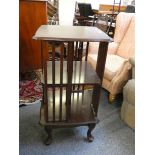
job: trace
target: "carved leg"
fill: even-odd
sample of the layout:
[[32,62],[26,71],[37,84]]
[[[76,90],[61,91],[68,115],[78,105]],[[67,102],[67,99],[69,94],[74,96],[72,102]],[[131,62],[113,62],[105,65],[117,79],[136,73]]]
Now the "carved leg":
[[109,97],[109,103],[111,103],[116,99],[116,95],[112,95],[110,92]]
[[48,135],[47,140],[46,138],[45,144],[47,145],[51,144],[52,140],[52,127],[50,126],[46,126],[44,127],[46,132]]
[[95,128],[96,124],[89,124],[88,127],[89,128],[87,132],[87,138],[88,142],[91,142],[95,139],[94,138],[91,133],[94,128]]

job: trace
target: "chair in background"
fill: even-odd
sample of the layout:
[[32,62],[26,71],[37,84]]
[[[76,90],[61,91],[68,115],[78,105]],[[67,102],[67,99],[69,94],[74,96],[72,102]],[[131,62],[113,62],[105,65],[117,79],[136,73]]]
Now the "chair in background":
[[[114,42],[110,43],[109,42],[108,50],[105,67],[104,75],[102,83],[103,88],[105,88],[109,93],[109,101],[111,102],[115,99],[116,95],[122,92],[123,88],[127,82],[131,77],[131,63],[129,62],[129,58],[133,56],[135,51],[134,52],[135,40],[135,20],[134,13],[123,13],[123,12],[118,14],[116,21],[116,27],[114,37]],[[97,49],[99,45],[96,43],[92,43],[92,41],[89,45],[88,62],[94,67],[92,68],[96,68],[97,56]]]
[[93,16],[94,14],[92,10],[91,4],[87,3],[78,3],[79,10],[80,14],[80,16],[83,16],[89,18],[89,16]]
[[93,11],[90,3],[78,3],[79,13],[80,15],[79,19],[82,19],[78,22],[80,22],[80,25],[93,25],[94,23],[94,12]]
[[[92,7],[90,3],[80,3],[76,2],[75,5],[75,17],[73,23],[74,26],[94,26],[94,17],[95,13],[93,12]],[[76,51],[78,51],[77,54],[76,60],[82,60],[82,57],[88,53],[89,42],[83,42],[79,41],[81,42],[76,42],[75,47]],[[86,59],[87,61],[87,56]]]
[[[110,28],[109,25],[109,21],[112,19],[107,15],[99,15],[95,24],[95,26],[99,28],[101,30],[107,33],[108,34]],[[110,21],[110,23],[111,23],[111,22]]]
[[135,13],[135,6],[133,5],[127,5],[125,12],[128,13]]

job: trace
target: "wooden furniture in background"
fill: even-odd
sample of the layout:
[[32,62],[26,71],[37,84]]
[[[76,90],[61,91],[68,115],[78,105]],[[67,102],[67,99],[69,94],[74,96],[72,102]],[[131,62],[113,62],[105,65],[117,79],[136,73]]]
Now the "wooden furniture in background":
[[[47,24],[47,18],[48,20],[47,13],[47,0],[20,0],[19,5],[19,66],[20,72],[30,71],[41,68],[41,42],[33,40],[32,37],[39,26],[43,24]],[[48,48],[47,46],[44,50],[45,54],[44,52],[46,59],[48,56]]]
[[[106,59],[108,44],[112,39],[106,34],[97,28],[96,27],[80,26],[66,26],[42,25],[35,34],[33,38],[39,40],[41,40],[43,44],[49,42],[53,45],[52,54],[52,61],[47,61],[44,58],[44,48],[42,49],[43,75],[42,81],[43,85],[43,98],[41,106],[40,115],[40,124],[44,126],[48,136],[46,144],[50,144],[52,139],[52,129],[56,128],[69,127],[84,126],[88,126],[87,138],[90,143],[94,139],[91,133],[94,128],[98,122],[97,116],[99,103],[101,81],[103,77],[104,69]],[[96,71],[85,61],[74,61],[77,55],[77,51],[74,45],[75,45],[77,41],[84,42],[100,42],[98,54],[97,64]],[[61,47],[60,56],[60,60],[58,61],[55,60],[55,46],[58,41]],[[68,42],[68,49],[67,58],[64,59],[64,42]],[[91,90],[86,89],[88,85],[91,86]]]
[[113,38],[114,36],[115,30],[115,26],[114,26],[115,24],[117,15],[121,12],[125,12],[126,10],[126,6],[121,6],[121,0],[118,2],[117,2],[114,0],[113,5],[100,4],[99,6],[99,10],[95,13],[100,16],[101,15],[106,15],[110,16],[111,19],[109,25],[108,24],[109,28],[108,31],[108,35]]
[[[113,11],[113,5],[100,4],[99,7],[99,11]],[[120,6],[120,12],[125,12],[126,8],[126,6]],[[119,8],[119,6],[115,5],[114,8],[114,12],[118,12]]]
[[57,8],[54,6],[52,4],[49,0],[47,3],[47,10],[48,16],[53,17],[53,15],[57,13]]

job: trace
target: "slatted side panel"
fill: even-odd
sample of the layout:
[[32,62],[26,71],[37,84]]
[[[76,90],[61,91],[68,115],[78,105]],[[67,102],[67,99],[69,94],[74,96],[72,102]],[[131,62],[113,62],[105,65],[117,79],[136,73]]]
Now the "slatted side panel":
[[[89,42],[80,42],[76,41],[75,44],[74,57],[74,61],[82,61],[83,56],[85,56],[85,61],[87,61],[88,51],[89,46]],[[84,48],[84,44],[86,44],[86,46],[84,50]],[[85,51],[85,54],[84,52]]]
[[[83,43],[75,42],[76,43],[75,45],[73,41],[67,42],[67,52],[66,57],[64,57],[65,53],[65,47],[63,42],[54,42],[54,41],[50,43],[52,46],[52,59],[51,57],[52,62],[47,64],[47,62],[43,62],[44,64],[44,88],[45,92],[44,96],[46,105],[47,113],[46,112],[47,121],[58,122],[69,120],[71,112],[71,99],[74,92],[77,96],[82,95],[84,95],[84,85],[78,84],[80,81],[84,81],[84,76],[82,76],[82,73],[84,73],[84,65],[82,68],[82,61]],[[52,76],[50,76],[51,82],[52,80],[52,85],[48,85],[47,82],[49,75],[47,79],[47,67],[50,63],[50,68]],[[65,65],[65,61],[67,61],[67,76],[65,76],[67,79],[67,85],[63,83],[64,81],[63,77]],[[74,60],[81,60],[79,66],[79,61],[76,65],[76,62],[73,63]],[[58,60],[55,53],[59,53],[59,58]],[[77,80],[77,84],[75,85],[72,84],[73,80],[75,83]],[[74,71],[76,75],[73,76],[73,69],[74,67]],[[56,73],[60,72],[59,73],[61,74],[57,74],[57,76],[61,76],[56,78]],[[56,68],[56,64],[59,64],[59,67]],[[86,48],[86,52],[88,49],[88,44]],[[77,48],[79,45],[79,49]],[[59,84],[58,86],[58,82],[60,82]],[[74,57],[77,56],[76,58]]]
[[[48,100],[48,107],[49,107],[48,111],[48,115],[49,121],[55,122],[64,121],[66,120],[66,97],[67,99],[66,95],[67,89],[63,82],[64,66],[64,43],[62,42],[51,42],[52,50],[52,63],[48,63],[52,65],[52,68],[50,65],[52,77],[51,75],[52,82],[52,85],[53,86],[49,87],[47,94],[49,95]],[[58,73],[57,69],[59,69],[60,74],[58,74],[60,77],[56,79],[56,73]],[[56,57],[56,52],[60,53],[59,54],[59,61]],[[59,86],[56,85],[56,80],[59,81]],[[56,63],[59,64],[60,67],[56,68]]]

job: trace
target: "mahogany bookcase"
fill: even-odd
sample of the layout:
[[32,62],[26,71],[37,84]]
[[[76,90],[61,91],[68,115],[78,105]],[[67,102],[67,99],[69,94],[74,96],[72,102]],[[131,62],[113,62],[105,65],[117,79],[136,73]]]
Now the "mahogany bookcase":
[[[90,143],[94,138],[91,133],[94,128],[99,121],[97,117],[99,102],[100,93],[100,89],[104,71],[105,64],[107,53],[108,43],[112,41],[110,37],[99,29],[95,27],[81,26],[71,26],[49,25],[41,25],[38,29],[33,37],[35,39],[41,41],[42,74],[43,96],[40,112],[40,124],[43,125],[48,135],[46,142],[47,145],[51,143],[52,139],[52,129],[57,128],[64,128],[80,126],[88,126],[87,138]],[[79,51],[75,48],[76,42],[100,42],[99,46],[97,63],[95,71],[87,61],[77,61],[76,57],[77,57]],[[47,61],[44,57],[44,47],[47,42],[52,44],[52,61]],[[60,49],[60,59],[57,61],[55,58],[56,45],[59,43]],[[67,57],[64,58],[64,43],[67,44]],[[92,90],[87,88],[91,86]]]

